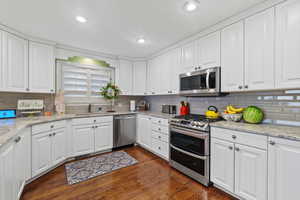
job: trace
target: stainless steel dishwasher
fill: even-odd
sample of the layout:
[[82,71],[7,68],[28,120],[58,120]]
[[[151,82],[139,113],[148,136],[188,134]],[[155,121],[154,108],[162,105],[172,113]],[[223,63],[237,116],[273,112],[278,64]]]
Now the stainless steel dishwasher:
[[131,114],[127,115],[120,115],[114,116],[114,127],[113,144],[113,148],[117,148],[125,146],[134,144],[136,141],[136,117],[134,114]]

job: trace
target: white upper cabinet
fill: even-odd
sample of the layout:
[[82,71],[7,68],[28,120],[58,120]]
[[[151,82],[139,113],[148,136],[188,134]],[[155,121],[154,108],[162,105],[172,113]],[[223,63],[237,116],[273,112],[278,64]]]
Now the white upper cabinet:
[[267,153],[266,151],[244,145],[235,144],[235,194],[245,199],[254,200],[267,200]]
[[243,89],[244,81],[244,42],[244,26],[243,22],[238,22],[223,29],[221,33],[221,58],[222,80],[222,91],[225,92],[240,91]]
[[163,54],[157,58],[157,68],[157,75],[159,75],[159,80],[158,85],[156,90],[157,94],[161,94],[161,95],[170,93],[170,81],[171,77],[170,72],[170,58],[169,54]]
[[245,90],[255,90],[270,89],[274,89],[275,86],[274,73],[275,68],[274,63],[274,18],[275,20],[274,12],[274,8],[272,8],[263,12],[246,19],[245,22]]
[[140,62],[134,62],[133,65],[133,95],[146,95],[147,93],[147,89],[146,85],[147,81],[147,63],[143,61],[138,61]]
[[177,48],[178,49],[171,50],[168,54],[169,61],[168,62],[169,65],[168,70],[169,70],[168,74],[165,75],[168,76],[169,76],[169,86],[168,93],[173,94],[178,94],[179,92],[179,74],[181,73],[180,69],[181,65],[180,66],[181,56],[181,49]]
[[300,58],[299,54],[300,50],[300,0],[289,0],[281,4],[276,7],[276,70],[276,88],[300,88]]
[[196,58],[197,62],[196,64],[199,69],[204,69],[206,68],[220,66],[221,52],[221,41],[220,30],[216,32],[208,35],[204,37],[199,39],[196,43],[196,50],[197,54]]
[[54,93],[55,83],[55,75],[54,77],[55,71],[55,64],[54,47],[49,45],[33,42],[29,42],[29,86],[30,92],[45,93]]
[[269,176],[268,182],[269,186],[268,188],[269,195],[268,193],[269,200],[298,200],[300,195],[299,185],[300,175],[299,171],[300,167],[300,141],[293,141],[276,138],[270,138],[270,143],[268,149],[268,178]]
[[158,94],[160,89],[160,78],[161,76],[159,66],[159,58],[155,58],[149,61],[148,70],[148,85],[147,83],[148,89],[148,94],[153,95]]
[[5,91],[18,92],[23,92],[28,91],[28,41],[24,39],[11,34],[4,31],[4,41],[3,39],[4,45],[3,51],[4,55],[3,57],[4,61],[3,66],[4,84]]
[[196,70],[196,53],[195,42],[193,41],[183,46],[182,49],[181,67],[181,72],[184,73],[194,71]]
[[130,95],[132,94],[133,72],[133,67],[132,62],[125,60],[120,60],[119,67],[118,65],[117,72],[117,78],[116,82],[119,87],[120,87],[121,91],[121,95]]

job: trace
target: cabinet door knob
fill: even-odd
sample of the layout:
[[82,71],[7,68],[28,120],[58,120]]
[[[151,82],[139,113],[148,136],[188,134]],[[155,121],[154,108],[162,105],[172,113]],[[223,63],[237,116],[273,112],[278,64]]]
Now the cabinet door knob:
[[54,125],[51,125],[50,127],[51,129],[54,128]]
[[233,150],[233,147],[231,146],[227,147],[231,150]]
[[274,145],[277,144],[273,141],[270,141],[269,143],[270,145]]
[[238,89],[242,89],[242,86],[238,86]]
[[21,140],[21,137],[19,136],[14,140],[16,144],[17,143]]
[[236,135],[232,135],[232,138],[235,139],[238,137]]
[[95,126],[95,128],[98,128],[98,126]]
[[57,133],[53,133],[52,136],[55,136],[56,134]]
[[161,147],[158,147],[159,150],[161,150]]
[[50,137],[52,137],[52,134],[47,135]]
[[235,149],[236,151],[240,151],[240,148],[236,147]]
[[26,91],[29,91],[29,88],[26,88]]
[[247,85],[245,85],[245,89],[248,89],[250,87]]

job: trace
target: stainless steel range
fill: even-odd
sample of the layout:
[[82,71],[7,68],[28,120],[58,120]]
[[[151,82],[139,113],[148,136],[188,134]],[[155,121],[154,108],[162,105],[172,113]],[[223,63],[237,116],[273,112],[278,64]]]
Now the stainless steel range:
[[210,128],[209,123],[216,120],[209,119],[202,115],[191,114],[186,116],[178,116],[170,120],[170,165],[178,170],[194,179],[199,182],[207,186],[210,184]]

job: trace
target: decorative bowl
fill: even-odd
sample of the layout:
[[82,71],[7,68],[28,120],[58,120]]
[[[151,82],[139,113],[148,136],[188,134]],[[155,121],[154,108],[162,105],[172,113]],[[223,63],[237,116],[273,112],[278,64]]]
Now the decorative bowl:
[[241,113],[234,114],[230,114],[222,113],[222,117],[227,121],[232,121],[237,122],[241,121],[241,120],[243,116],[243,114]]

